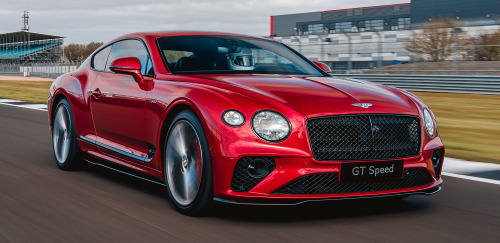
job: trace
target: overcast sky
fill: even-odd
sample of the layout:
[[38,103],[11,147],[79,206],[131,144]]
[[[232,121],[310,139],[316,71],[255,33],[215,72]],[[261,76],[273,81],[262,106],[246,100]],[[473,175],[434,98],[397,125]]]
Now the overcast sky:
[[22,23],[21,18],[23,10],[30,10],[30,31],[63,36],[67,37],[65,43],[87,43],[93,41],[99,41],[106,42],[121,35],[133,32],[146,31],[175,30],[200,30],[221,31],[260,36],[269,35],[270,27],[270,16],[286,14],[359,7],[381,5],[410,2],[407,0],[266,0],[174,0],[135,0],[82,0],[78,1],[64,0],[1,0],[0,13],[0,33],[20,31]]

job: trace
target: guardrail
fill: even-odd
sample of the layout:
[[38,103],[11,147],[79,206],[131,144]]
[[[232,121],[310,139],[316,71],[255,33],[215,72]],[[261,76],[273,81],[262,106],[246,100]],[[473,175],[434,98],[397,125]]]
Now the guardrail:
[[382,74],[334,74],[334,76],[356,79],[365,80],[395,87],[411,91],[434,92],[459,93],[479,94],[500,95],[500,76],[472,76],[450,75],[406,75],[396,74],[392,75]]

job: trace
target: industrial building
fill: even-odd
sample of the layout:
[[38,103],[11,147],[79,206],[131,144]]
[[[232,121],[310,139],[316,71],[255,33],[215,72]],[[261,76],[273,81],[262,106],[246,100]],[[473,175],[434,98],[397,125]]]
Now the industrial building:
[[414,0],[409,3],[357,8],[271,16],[270,21],[270,36],[274,39],[282,42],[294,48],[312,60],[325,62],[335,70],[366,69],[410,61],[412,56],[403,46],[411,36],[419,33],[423,24],[444,17],[454,18],[464,23],[464,26],[456,31],[473,35],[496,31],[500,23],[500,3],[496,0]]

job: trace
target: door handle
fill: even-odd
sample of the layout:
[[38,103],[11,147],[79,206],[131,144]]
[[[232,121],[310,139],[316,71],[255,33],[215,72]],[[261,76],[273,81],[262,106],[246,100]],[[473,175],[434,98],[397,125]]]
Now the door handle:
[[101,96],[102,92],[98,89],[100,88],[98,88],[96,89],[91,92],[93,96],[97,98],[97,97]]

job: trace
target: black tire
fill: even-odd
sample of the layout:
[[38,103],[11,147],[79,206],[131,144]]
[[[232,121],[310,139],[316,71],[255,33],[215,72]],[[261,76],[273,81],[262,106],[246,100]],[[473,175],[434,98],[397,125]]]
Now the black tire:
[[[75,170],[81,168],[82,162],[79,153],[73,116],[70,105],[66,99],[61,99],[55,107],[53,115],[52,137],[53,151],[54,157],[56,161],[57,166],[61,169],[66,171]],[[63,143],[67,143],[67,152],[59,146]],[[61,121],[59,116],[67,123],[63,127],[60,121]]]
[[[176,210],[184,214],[194,216],[202,214],[206,210],[213,200],[213,181],[212,166],[208,144],[204,130],[198,117],[191,111],[185,110],[176,115],[170,126],[165,140],[165,144],[163,150],[163,170],[167,189],[172,203]],[[190,181],[189,178],[193,179],[193,175],[197,176],[195,181]],[[184,152],[177,152],[180,145]],[[178,190],[187,188],[189,190]]]

